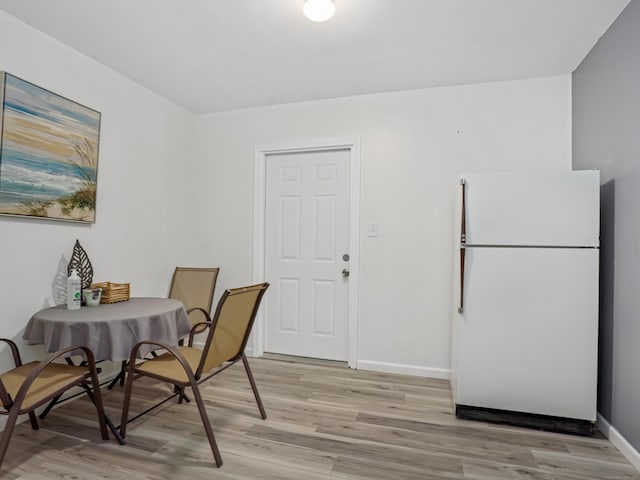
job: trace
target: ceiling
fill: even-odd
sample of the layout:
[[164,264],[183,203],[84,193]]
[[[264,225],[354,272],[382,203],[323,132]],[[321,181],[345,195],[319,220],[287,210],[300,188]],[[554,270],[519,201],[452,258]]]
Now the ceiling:
[[266,105],[421,88],[558,75],[572,72],[630,0],[336,0],[336,17],[324,23],[312,23],[302,15],[302,0],[0,0],[1,9],[196,114]]

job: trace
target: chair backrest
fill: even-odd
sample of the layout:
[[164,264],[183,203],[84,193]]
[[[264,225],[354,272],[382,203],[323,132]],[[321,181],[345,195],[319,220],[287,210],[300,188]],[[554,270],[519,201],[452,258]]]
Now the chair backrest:
[[224,362],[238,357],[244,350],[263,296],[269,284],[265,282],[260,284],[226,290],[219,301],[203,351],[202,357],[196,373],[196,378],[200,378],[202,373],[210,370]]
[[[186,310],[194,308],[201,308],[210,314],[219,268],[200,268],[176,267],[173,276],[169,294],[169,298],[180,300],[183,304]],[[194,313],[190,318],[191,323],[194,324],[205,320],[204,315]]]

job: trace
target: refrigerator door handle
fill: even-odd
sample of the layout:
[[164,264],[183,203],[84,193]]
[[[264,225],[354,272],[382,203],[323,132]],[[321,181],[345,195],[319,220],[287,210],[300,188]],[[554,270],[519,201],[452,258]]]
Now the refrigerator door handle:
[[463,313],[464,309],[464,297],[465,259],[466,251],[465,247],[466,241],[466,201],[465,180],[461,177],[460,182],[462,195],[461,218],[460,254],[460,296],[458,309],[458,313]]

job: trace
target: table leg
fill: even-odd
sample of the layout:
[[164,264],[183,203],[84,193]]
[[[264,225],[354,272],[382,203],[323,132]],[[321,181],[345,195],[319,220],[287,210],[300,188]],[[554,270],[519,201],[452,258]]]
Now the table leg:
[[[62,393],[51,400],[43,412],[39,416],[40,419],[44,419],[59,400],[62,395]],[[70,357],[65,357],[65,360],[68,365],[76,365]],[[80,366],[86,366],[87,362],[83,360],[80,364]],[[101,368],[96,368],[98,374],[101,372]],[[74,398],[77,394],[68,398]]]
[[62,395],[62,393],[52,399],[47,406],[39,416],[40,419],[44,419],[58,401]]
[[179,394],[178,403],[181,404],[183,400],[187,402],[188,403],[190,403],[190,399],[186,394],[183,387],[180,387],[176,385],[174,385],[174,394]]
[[[105,413],[104,417],[108,427],[109,428],[120,445],[124,445],[125,442],[116,426],[113,423],[107,414]],[[86,392],[89,397],[95,406],[95,398],[91,389],[88,385],[82,385]]]
[[126,373],[126,368],[128,363],[125,359],[123,362],[122,360],[121,368],[117,375],[115,376],[107,388],[110,390],[119,382],[120,386],[123,386],[124,384],[125,377]]

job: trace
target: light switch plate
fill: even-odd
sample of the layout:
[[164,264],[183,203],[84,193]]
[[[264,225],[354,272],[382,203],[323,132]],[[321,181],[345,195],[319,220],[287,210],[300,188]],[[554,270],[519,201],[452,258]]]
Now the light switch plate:
[[378,237],[378,224],[375,222],[369,222],[368,225],[367,232],[367,236],[370,237]]

